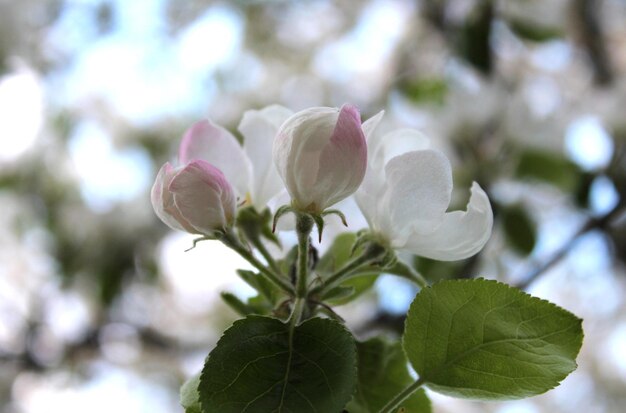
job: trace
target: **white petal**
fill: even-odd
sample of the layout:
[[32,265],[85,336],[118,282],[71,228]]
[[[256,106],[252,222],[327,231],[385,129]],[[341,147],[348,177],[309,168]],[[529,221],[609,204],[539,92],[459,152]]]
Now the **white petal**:
[[[411,231],[415,230],[423,233],[432,232],[440,225],[451,198],[452,184],[452,173],[450,163],[444,154],[435,150],[424,150],[406,153],[390,160],[385,167],[386,183],[385,199],[379,204],[383,209],[377,212],[378,216],[388,217],[389,225],[392,229],[393,234],[387,234],[396,243],[402,243]],[[382,231],[389,231],[388,227]]]
[[243,148],[252,164],[252,180],[250,190],[253,204],[260,210],[266,207],[269,200],[280,192],[284,187],[272,159],[272,148],[274,139],[280,127],[288,117],[292,115],[293,111],[278,105],[273,105],[260,110],[250,110],[245,112],[238,128],[244,137]]
[[382,138],[375,137],[368,141],[368,149],[370,152],[370,162],[373,168],[381,168],[389,162],[393,158],[397,156],[408,152],[428,149],[430,146],[428,138],[422,133],[413,129],[401,129],[383,135]]
[[252,167],[248,158],[236,138],[226,129],[207,120],[203,120],[196,123],[187,130],[182,139],[179,149],[179,162],[184,165],[198,159],[204,160],[221,170],[235,190],[240,198],[245,198],[250,188]]
[[336,125],[330,140],[320,155],[320,161],[318,173],[313,193],[317,192],[316,201],[320,211],[344,199],[355,192],[362,182],[367,166],[367,149],[364,135],[361,125],[360,115],[357,108],[351,105],[344,105],[341,109]]
[[340,112],[336,108],[314,107],[297,113],[292,116],[282,125],[274,142],[273,151],[273,158],[279,174],[282,178],[292,199],[297,200],[305,206],[315,201],[311,193],[316,180],[319,168],[319,159],[322,151],[330,139]]
[[371,137],[374,135],[375,130],[384,116],[385,111],[382,110],[370,118],[362,124],[362,128],[369,147]]
[[378,209],[378,203],[381,198],[376,196],[371,192],[366,192],[362,187],[354,194],[355,200],[362,214],[365,218],[370,228],[376,231],[378,227],[377,223],[378,219],[377,213]]
[[434,233],[423,235],[414,231],[404,248],[414,254],[438,260],[449,261],[464,259],[474,255],[481,250],[490,237],[493,223],[493,216],[491,206],[487,195],[477,183],[473,183],[471,190],[471,197],[466,211],[457,211],[446,213],[442,224]]

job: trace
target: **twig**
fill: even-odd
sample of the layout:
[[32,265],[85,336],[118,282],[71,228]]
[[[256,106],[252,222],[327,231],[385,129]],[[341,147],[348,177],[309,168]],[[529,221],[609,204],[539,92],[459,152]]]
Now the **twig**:
[[558,250],[547,260],[533,270],[520,282],[515,287],[525,290],[536,280],[564,258],[579,240],[584,235],[593,230],[606,228],[610,223],[623,209],[623,203],[618,203],[611,211],[600,217],[589,218],[585,224]]
[[604,37],[598,15],[601,10],[601,6],[597,0],[576,0],[574,3],[574,11],[580,25],[581,37],[582,42],[589,56],[590,62],[593,68],[595,81],[598,85],[606,86],[611,84],[614,78],[614,75],[608,50],[604,41]]

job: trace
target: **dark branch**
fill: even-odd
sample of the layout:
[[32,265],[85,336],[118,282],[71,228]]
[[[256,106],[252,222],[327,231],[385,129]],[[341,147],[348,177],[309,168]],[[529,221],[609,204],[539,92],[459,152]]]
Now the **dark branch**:
[[600,230],[605,229],[609,226],[613,219],[617,217],[623,210],[623,203],[618,203],[613,209],[606,214],[600,217],[589,218],[585,224],[558,250],[546,261],[542,263],[529,273],[516,287],[525,290],[536,280],[564,258],[580,239],[584,235],[594,230]]
[[609,54],[604,39],[602,28],[599,17],[601,6],[597,0],[576,0],[574,3],[574,13],[579,24],[580,30],[581,40],[589,56],[590,63],[593,67],[595,83],[604,86],[610,85],[614,79],[614,75]]

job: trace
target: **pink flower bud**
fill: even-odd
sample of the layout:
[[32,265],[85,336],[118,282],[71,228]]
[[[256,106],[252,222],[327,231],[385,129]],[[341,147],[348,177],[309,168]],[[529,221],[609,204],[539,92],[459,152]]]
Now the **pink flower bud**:
[[349,196],[357,190],[363,179],[367,164],[367,149],[358,109],[354,106],[346,104],[340,109],[321,107],[311,108],[294,114],[283,123],[274,142],[273,157],[279,173],[291,197],[293,206],[298,209],[310,212],[319,212]]
[[207,235],[216,230],[223,229],[232,224],[235,215],[236,203],[236,198],[233,190],[221,171],[204,160],[194,160],[186,165],[175,169],[168,162],[163,166],[158,174],[151,193],[151,199],[154,210],[161,220],[172,228],[194,233]]

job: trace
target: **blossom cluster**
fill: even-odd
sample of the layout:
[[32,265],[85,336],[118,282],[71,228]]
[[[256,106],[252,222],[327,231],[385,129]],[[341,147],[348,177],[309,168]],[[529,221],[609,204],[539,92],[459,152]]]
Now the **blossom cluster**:
[[185,132],[180,145],[178,167],[167,163],[161,168],[152,189],[151,198],[154,209],[159,218],[172,228],[207,236],[226,230],[234,224],[238,209],[251,205],[260,211],[286,191],[291,199],[290,208],[299,212],[319,215],[336,203],[354,194],[358,206],[368,222],[371,232],[391,248],[438,260],[457,260],[469,257],[480,251],[490,236],[493,220],[492,210],[487,195],[477,183],[472,184],[470,200],[465,211],[447,212],[452,194],[452,174],[450,162],[442,152],[429,147],[428,139],[416,130],[404,129],[385,134],[376,134],[376,129],[383,116],[383,111],[362,123],[359,111],[355,106],[347,104],[340,108],[314,107],[296,113],[277,105],[246,112],[237,128],[243,136],[243,145],[226,129],[206,119],[196,123]]

